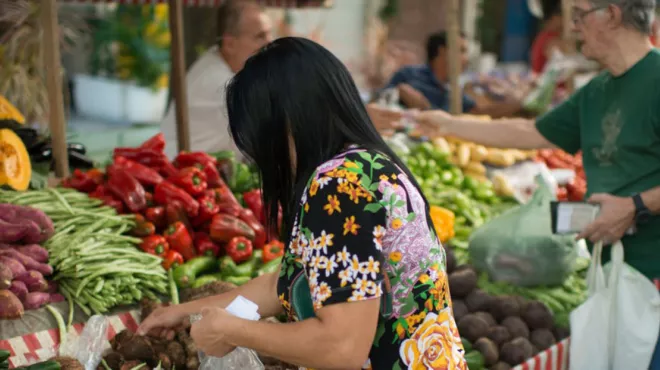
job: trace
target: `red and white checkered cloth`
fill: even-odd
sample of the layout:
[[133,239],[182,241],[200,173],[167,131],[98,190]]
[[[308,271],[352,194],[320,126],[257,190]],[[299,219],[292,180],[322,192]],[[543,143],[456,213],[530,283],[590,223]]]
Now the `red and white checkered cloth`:
[[[56,350],[59,346],[60,342],[59,338],[60,334],[57,328],[52,329],[26,335],[5,340],[0,340],[0,349],[4,349],[10,352],[9,364],[10,368],[22,366],[36,362],[43,361],[54,356]],[[118,333],[125,329],[133,331],[137,330],[140,316],[140,312],[135,310],[108,317],[108,329],[107,336],[108,340],[112,338]],[[73,325],[73,328],[66,340],[72,340],[81,334],[85,323],[78,323]]]

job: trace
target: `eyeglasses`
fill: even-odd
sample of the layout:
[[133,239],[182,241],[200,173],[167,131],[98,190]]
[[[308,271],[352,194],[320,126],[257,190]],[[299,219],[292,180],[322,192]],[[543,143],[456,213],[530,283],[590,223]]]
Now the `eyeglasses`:
[[576,24],[581,24],[584,22],[584,18],[590,14],[597,11],[607,8],[607,6],[601,6],[586,10],[579,8],[574,8],[572,12],[572,21]]

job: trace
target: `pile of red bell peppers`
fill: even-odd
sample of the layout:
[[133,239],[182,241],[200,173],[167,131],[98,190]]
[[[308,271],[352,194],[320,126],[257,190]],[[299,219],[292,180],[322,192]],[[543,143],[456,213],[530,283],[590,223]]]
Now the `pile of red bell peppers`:
[[586,180],[582,160],[582,153],[580,152],[573,156],[559,149],[544,149],[538,151],[536,160],[544,163],[551,169],[570,169],[576,172],[576,176],[572,182],[563,186],[559,186],[557,190],[557,198],[561,201],[583,201],[586,193]]
[[[132,233],[142,238],[141,247],[143,251],[162,257],[164,268],[168,269],[200,255],[215,256],[228,255],[237,263],[244,261],[250,257],[255,249],[271,250],[270,245],[281,245],[276,239],[277,233],[267,233],[263,226],[265,218],[261,198],[261,193],[257,190],[246,192],[244,196],[247,209],[241,205],[221,176],[217,159],[203,152],[181,152],[172,163],[164,154],[165,142],[163,135],[158,134],[136,148],[115,148],[113,154],[113,162],[104,170],[94,169],[84,172],[77,170],[63,182],[63,186],[73,188],[101,200],[107,205],[113,207],[120,213],[132,213],[136,215],[136,226]],[[268,254],[269,259],[278,257]]]

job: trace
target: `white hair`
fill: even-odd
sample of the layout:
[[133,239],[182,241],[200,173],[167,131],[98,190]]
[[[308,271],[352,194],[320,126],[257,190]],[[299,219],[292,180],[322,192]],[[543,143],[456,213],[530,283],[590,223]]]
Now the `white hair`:
[[595,6],[599,6],[604,7],[610,5],[616,5],[622,10],[622,20],[623,24],[645,34],[649,34],[651,32],[652,26],[654,20],[656,4],[656,0],[591,0],[591,3]]

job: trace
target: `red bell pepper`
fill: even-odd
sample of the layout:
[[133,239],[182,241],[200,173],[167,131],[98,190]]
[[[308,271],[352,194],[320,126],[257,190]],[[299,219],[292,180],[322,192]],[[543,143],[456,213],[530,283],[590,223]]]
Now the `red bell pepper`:
[[201,232],[195,232],[194,242],[195,248],[198,255],[203,255],[215,257],[219,257],[218,256],[220,252],[220,247],[212,241],[207,233]]
[[195,226],[204,224],[206,222],[211,220],[215,215],[219,213],[220,208],[215,201],[215,196],[212,194],[205,194],[196,200],[200,205],[200,210],[198,216],[192,221]]
[[210,228],[210,236],[213,241],[217,243],[224,243],[228,242],[233,238],[238,236],[245,237],[250,240],[254,240],[255,236],[254,232],[246,223],[235,217],[225,214],[219,214],[213,217]]
[[284,255],[284,244],[277,240],[273,240],[265,245],[263,250],[262,259],[263,263],[267,263]]
[[194,248],[192,237],[182,222],[177,222],[169,226],[165,232],[164,235],[170,246],[173,249],[180,253],[186,261],[195,257],[196,255]]
[[125,157],[125,158],[139,163],[151,168],[157,169],[161,167],[169,161],[164,153],[152,149],[136,148],[115,148],[113,152],[113,158],[120,156]]
[[164,255],[162,265],[165,270],[169,270],[171,268],[175,268],[180,265],[184,264],[184,260],[180,253],[177,252],[173,250],[168,250],[166,254]]
[[203,165],[202,170],[205,175],[206,175],[208,187],[215,187],[226,186],[215,164],[209,162]]
[[154,203],[153,194],[149,192],[145,192],[145,198],[147,203],[147,207],[153,207],[154,205]]
[[245,261],[249,259],[253,252],[252,242],[248,239],[244,237],[239,236],[231,239],[225,248],[227,255],[236,263],[240,263]]
[[127,207],[132,212],[137,213],[146,207],[145,191],[142,185],[132,176],[126,172],[120,169],[113,169],[110,174],[107,184],[107,188],[113,195],[122,200]]
[[128,159],[124,157],[120,156],[114,156],[114,164],[116,167],[125,171],[137,179],[142,185],[147,186],[154,186],[163,181],[163,177],[155,170],[139,163]]
[[170,248],[168,243],[164,237],[160,235],[151,235],[143,238],[140,245],[140,249],[145,252],[157,256],[164,257]]
[[114,208],[118,214],[123,214],[125,211],[125,207],[123,202],[109,195],[102,195],[98,196],[93,197],[102,201],[104,205]]
[[193,196],[197,196],[203,193],[207,189],[206,176],[200,169],[194,167],[187,167],[179,170],[175,175],[168,178],[168,181],[181,188]]
[[558,201],[564,201],[568,200],[568,193],[567,188],[561,186],[556,189],[556,197]]
[[167,181],[164,181],[156,186],[154,194],[154,199],[157,204],[166,205],[175,201],[180,202],[189,217],[196,217],[199,211],[199,204],[192,196],[182,189]]
[[132,232],[133,235],[139,237],[147,237],[155,234],[156,230],[156,228],[154,224],[150,222],[140,222],[142,223],[137,223]]
[[217,164],[217,160],[212,156],[204,152],[180,152],[177,156],[174,161],[174,165],[178,168],[183,168],[196,166],[201,165],[200,167],[208,163],[215,165]]
[[265,224],[265,210],[263,205],[262,194],[260,189],[255,189],[243,193],[243,199],[246,206],[253,212],[257,219],[260,223]]
[[159,152],[163,152],[165,148],[166,143],[165,141],[164,134],[162,133],[158,133],[143,143],[140,147],[142,149],[146,149],[153,150]]
[[253,241],[253,245],[255,249],[262,249],[266,242],[266,232],[263,226],[257,219],[252,211],[248,209],[241,209],[239,215],[239,219],[246,223],[254,232],[255,236]]
[[111,194],[107,187],[103,185],[99,185],[93,192],[89,193],[89,196],[95,198],[99,198],[105,196],[111,196]]
[[195,232],[194,231],[191,225],[190,221],[184,208],[180,202],[175,201],[170,203],[165,206],[167,225],[173,224],[177,222],[181,222],[184,224],[191,235]]
[[166,178],[173,176],[177,173],[178,169],[166,158],[164,161],[157,169],[160,174]]
[[75,169],[65,185],[68,185],[65,187],[69,187],[84,193],[89,193],[95,190],[99,184],[95,179],[95,178],[82,171],[79,169]]
[[165,211],[165,207],[161,206],[150,207],[150,208],[146,209],[144,216],[149,222],[153,223],[155,227],[160,228],[164,228],[168,224],[166,215]]

